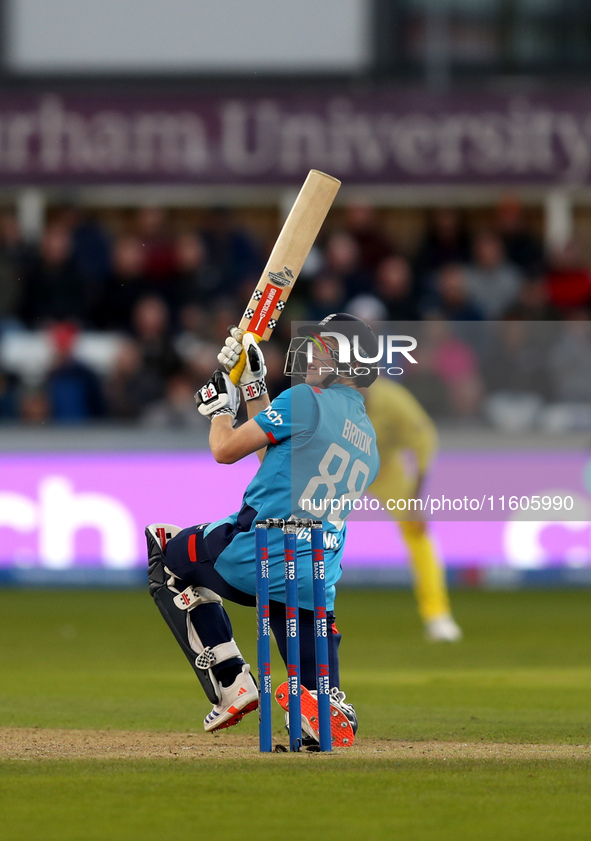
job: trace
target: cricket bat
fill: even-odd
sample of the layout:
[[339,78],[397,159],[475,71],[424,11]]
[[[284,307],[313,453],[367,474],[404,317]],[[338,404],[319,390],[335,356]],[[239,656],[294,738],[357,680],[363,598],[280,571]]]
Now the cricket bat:
[[[341,183],[338,179],[316,170],[311,169],[296,199],[277,239],[267,263],[238,326],[241,331],[252,333],[257,341],[265,341],[269,339],[283,310],[299,274],[333,202]],[[244,369],[246,360],[244,351],[237,365],[231,370],[230,377],[233,383],[237,384]]]

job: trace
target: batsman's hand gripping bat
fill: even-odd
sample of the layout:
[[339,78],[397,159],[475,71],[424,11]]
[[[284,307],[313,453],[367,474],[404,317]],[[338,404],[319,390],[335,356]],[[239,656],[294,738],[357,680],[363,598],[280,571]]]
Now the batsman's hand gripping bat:
[[[276,325],[299,274],[333,202],[341,183],[338,179],[316,170],[311,170],[306,179],[281,230],[264,270],[254,290],[248,305],[238,326],[241,331],[252,333],[257,341],[267,341]],[[239,361],[230,373],[231,380],[236,386],[245,367],[246,359],[243,351]]]

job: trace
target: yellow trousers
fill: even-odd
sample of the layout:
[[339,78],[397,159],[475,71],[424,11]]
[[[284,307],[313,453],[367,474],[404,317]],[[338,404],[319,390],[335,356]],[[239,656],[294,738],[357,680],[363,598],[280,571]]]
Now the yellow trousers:
[[[424,622],[451,613],[443,563],[425,522],[418,520],[402,520],[403,513],[399,511],[389,511],[389,515],[397,522],[409,554],[413,576],[413,588],[416,599],[419,613]],[[382,468],[376,480],[369,489],[369,493],[380,501],[387,511],[387,500],[406,499],[414,495],[415,481],[408,474],[400,458],[391,458]]]

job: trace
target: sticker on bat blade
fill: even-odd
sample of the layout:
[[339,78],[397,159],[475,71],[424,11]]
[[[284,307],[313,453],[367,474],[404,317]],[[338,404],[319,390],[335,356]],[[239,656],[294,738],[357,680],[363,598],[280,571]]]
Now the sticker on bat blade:
[[265,289],[251,318],[248,330],[262,338],[263,335],[268,326],[281,294],[281,290],[275,286],[268,284]]
[[286,266],[284,266],[283,271],[275,272],[268,272],[268,276],[272,283],[283,288],[290,285],[294,278],[293,272]]

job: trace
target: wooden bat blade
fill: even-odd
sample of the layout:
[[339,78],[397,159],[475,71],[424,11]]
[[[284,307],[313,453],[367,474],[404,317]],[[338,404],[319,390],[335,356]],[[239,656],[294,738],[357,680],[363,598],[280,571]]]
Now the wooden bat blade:
[[[300,272],[332,204],[341,184],[338,179],[316,170],[311,169],[287,217],[262,274],[253,292],[248,305],[238,325],[241,330],[252,333],[257,341],[268,340],[274,329]],[[239,361],[230,373],[231,380],[236,386],[245,367],[246,359],[243,351]]]
[[238,326],[245,332],[251,332],[261,340],[268,340],[282,311],[337,193],[341,183],[338,179],[316,170],[311,169],[287,217],[262,274]]

